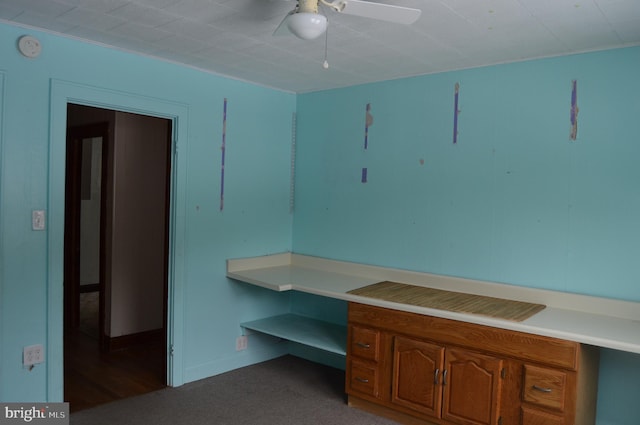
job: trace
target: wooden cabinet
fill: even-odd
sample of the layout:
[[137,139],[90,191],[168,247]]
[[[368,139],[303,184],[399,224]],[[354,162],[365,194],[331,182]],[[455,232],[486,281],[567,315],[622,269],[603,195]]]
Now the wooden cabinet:
[[561,412],[564,411],[566,383],[567,379],[567,372],[560,370],[540,367],[526,364],[524,367],[524,374],[523,401],[527,402]]
[[459,349],[447,349],[445,367],[442,377],[442,384],[444,391],[444,400],[442,418],[456,424],[469,425],[485,425],[498,424],[501,417],[501,391],[503,384],[502,370],[503,360],[494,357]]
[[444,347],[438,345],[399,336],[395,338],[393,349],[392,391],[391,400],[396,405],[432,416],[439,416],[441,411],[443,388],[441,384],[441,374],[444,369]]
[[563,425],[566,423],[562,417],[555,415],[542,411],[533,410],[523,406],[522,411],[522,425]]
[[347,392],[351,392],[358,393],[363,396],[377,398],[379,394],[381,382],[380,377],[382,373],[381,366],[378,361],[380,354],[380,331],[375,330],[360,326],[354,325],[348,326],[348,343],[347,350],[350,354],[347,359]]
[[391,403],[430,416],[447,420],[453,423],[467,425],[488,425],[496,423],[500,412],[500,400],[502,360],[462,349],[446,349],[442,346],[404,337],[397,336],[394,341],[393,352],[392,386]]
[[350,344],[350,351],[352,355],[369,361],[377,362],[379,358],[380,348],[380,332],[378,331],[359,326],[351,326],[351,332],[349,344]]
[[471,425],[594,425],[598,360],[597,349],[568,341],[366,305],[350,303],[347,352],[346,389],[349,396],[349,404],[408,424]]

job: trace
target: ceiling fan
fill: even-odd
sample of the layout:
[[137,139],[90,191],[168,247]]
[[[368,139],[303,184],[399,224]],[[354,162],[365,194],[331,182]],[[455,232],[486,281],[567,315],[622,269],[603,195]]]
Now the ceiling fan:
[[327,26],[327,18],[318,12],[319,3],[337,12],[408,25],[416,21],[421,16],[421,10],[417,9],[381,3],[375,3],[370,1],[354,0],[297,0],[297,5],[292,11],[288,13],[276,29],[273,35],[283,35],[290,32],[299,38],[307,40],[314,39],[325,33]]

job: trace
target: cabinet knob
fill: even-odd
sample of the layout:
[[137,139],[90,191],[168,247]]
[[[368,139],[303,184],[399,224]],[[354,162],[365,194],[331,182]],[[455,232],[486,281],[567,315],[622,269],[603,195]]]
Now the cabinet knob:
[[438,380],[439,370],[440,369],[436,368],[434,374],[434,384],[436,385],[438,384]]
[[361,342],[357,342],[356,344],[360,347],[367,349],[370,348],[370,344]]
[[442,381],[442,385],[445,386],[446,384],[447,370],[445,370],[447,369],[443,370]]
[[369,380],[365,378],[357,377],[355,379],[360,382],[363,383],[369,383]]

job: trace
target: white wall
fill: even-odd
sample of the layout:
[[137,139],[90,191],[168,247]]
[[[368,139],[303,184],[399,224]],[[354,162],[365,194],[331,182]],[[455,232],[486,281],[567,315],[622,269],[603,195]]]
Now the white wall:
[[108,335],[114,337],[162,328],[164,288],[166,280],[165,265],[166,189],[168,125],[166,120],[127,113],[117,112],[116,117],[114,148],[114,162],[111,246],[110,289],[106,298],[111,314]]
[[[100,262],[100,233],[101,199],[102,153],[102,138],[98,137],[83,141],[83,167],[86,165],[89,169],[87,175],[83,173],[82,178],[88,178],[90,181],[90,198],[81,200],[80,229],[80,285],[97,284],[100,280],[99,270]],[[85,163],[85,147],[90,146],[87,153],[88,157]]]

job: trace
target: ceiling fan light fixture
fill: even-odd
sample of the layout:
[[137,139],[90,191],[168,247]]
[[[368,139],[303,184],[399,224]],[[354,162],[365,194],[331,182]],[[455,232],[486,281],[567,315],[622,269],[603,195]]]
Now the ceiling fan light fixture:
[[327,28],[327,18],[323,15],[316,13],[297,12],[288,17],[287,26],[292,33],[299,38],[307,40],[315,39],[324,33]]

